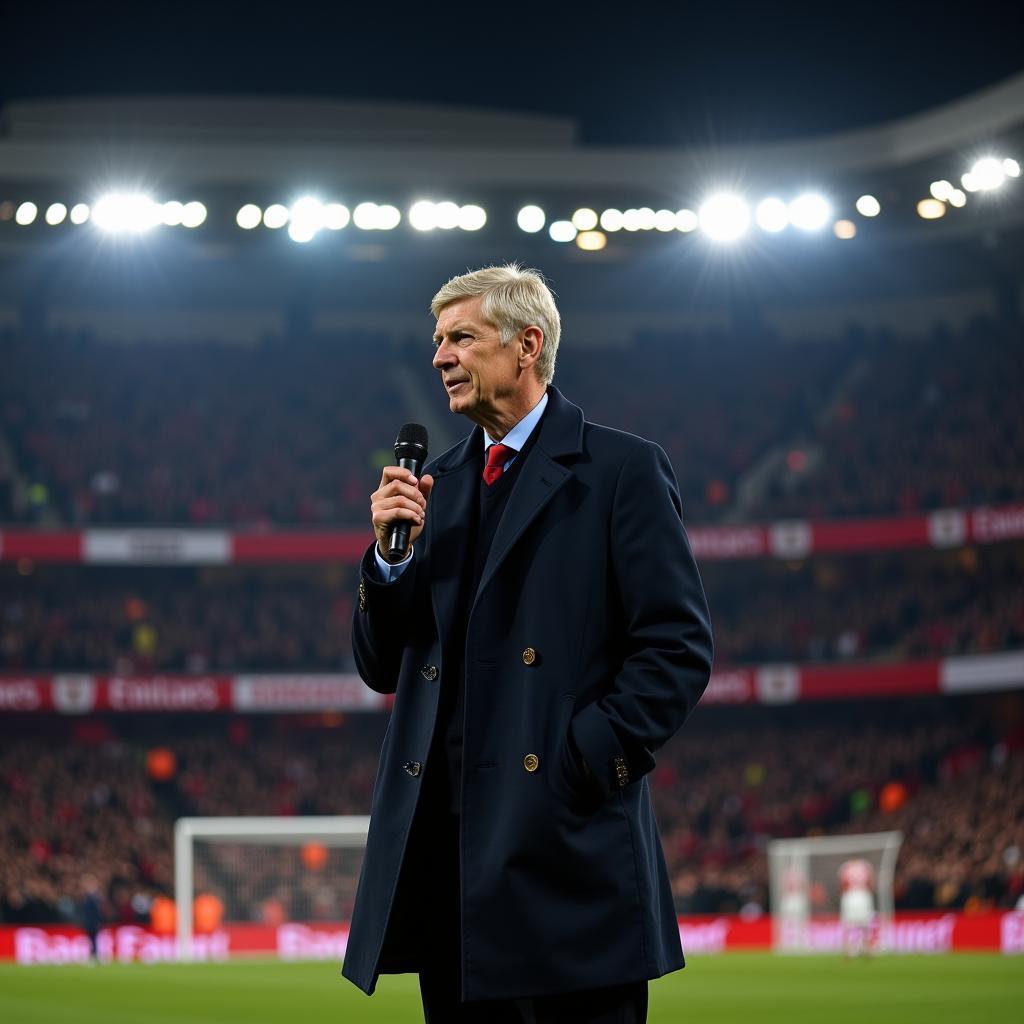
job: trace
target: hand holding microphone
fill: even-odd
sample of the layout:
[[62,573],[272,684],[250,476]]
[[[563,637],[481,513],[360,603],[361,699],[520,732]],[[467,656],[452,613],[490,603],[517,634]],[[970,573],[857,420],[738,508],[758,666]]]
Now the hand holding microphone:
[[384,468],[379,488],[371,496],[371,515],[379,552],[385,560],[394,563],[402,560],[423,529],[427,501],[434,482],[431,476],[419,476],[427,457],[427,431],[423,426],[409,423],[403,426],[395,443],[397,465]]

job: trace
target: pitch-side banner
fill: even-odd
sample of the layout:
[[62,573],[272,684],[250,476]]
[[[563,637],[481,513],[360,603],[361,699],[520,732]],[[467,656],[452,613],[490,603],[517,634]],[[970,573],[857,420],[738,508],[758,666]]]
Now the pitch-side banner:
[[[76,531],[49,531],[32,527],[0,531],[0,560],[119,565],[191,565],[299,563],[333,561],[357,565],[372,536],[364,529],[301,532],[280,529],[256,533],[206,528],[138,528],[99,528]],[[769,557],[788,560],[800,559],[816,553],[846,553],[918,548],[957,548],[970,543],[985,544],[1024,539],[1024,503],[1006,506],[940,510],[908,516],[813,521],[797,519],[761,524],[718,526],[689,525],[688,532],[695,555],[700,561],[739,560]]]
[[[367,688],[356,674],[283,674],[115,676],[83,673],[43,674],[7,674],[0,674],[0,713],[54,712],[71,715],[99,712],[192,712],[297,713],[378,711],[390,707],[390,699]],[[839,665],[771,665],[716,669],[702,700],[705,704],[787,704],[810,701],[919,696],[997,691],[1024,688],[1024,650],[990,654],[888,664]]]
[[[880,937],[885,948],[894,953],[939,954],[960,951],[985,951],[1024,955],[1024,913],[995,912],[973,915],[937,911],[899,913]],[[225,961],[234,957],[255,955],[283,960],[342,960],[347,946],[348,925],[336,923],[288,923],[277,926],[250,924],[229,924],[193,939],[191,959],[201,961]],[[89,941],[81,930],[68,926],[0,926],[0,961],[13,961],[25,965],[82,964],[90,959]],[[772,945],[771,919],[746,920],[736,915],[680,917],[680,935],[686,955],[718,954],[736,950],[768,950]],[[179,956],[174,935],[161,935],[141,926],[120,926],[102,930],[98,940],[98,955],[101,962],[152,963],[173,961]],[[807,936],[812,951],[839,956],[843,949],[841,928],[837,920],[814,921]]]

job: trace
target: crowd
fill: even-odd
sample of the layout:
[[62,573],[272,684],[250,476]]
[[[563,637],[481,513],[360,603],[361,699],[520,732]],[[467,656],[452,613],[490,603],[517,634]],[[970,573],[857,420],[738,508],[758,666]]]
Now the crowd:
[[[0,671],[92,671],[130,674],[163,671],[194,673],[244,671],[348,671],[353,668],[350,633],[356,567],[334,566],[129,569],[38,566],[26,577],[11,566],[0,566]],[[931,657],[1012,649],[1024,646],[1024,545],[1017,543],[951,551],[812,559],[802,563],[709,563],[701,568],[712,614],[718,665],[781,661],[824,662]]]
[[[896,878],[897,907],[977,910],[1015,906],[1024,896],[1024,699],[1020,693],[974,701],[943,699],[779,709],[700,708],[686,728],[662,750],[650,781],[680,913],[762,913],[770,909],[765,851],[769,838],[900,829],[905,836]],[[132,740],[119,739],[117,718],[55,723],[71,736],[4,736],[0,760],[0,921],[11,923],[69,919],[83,872],[100,878],[110,920],[145,921],[154,898],[172,893],[171,821],[182,815],[367,814],[385,716],[371,713],[313,728],[293,720],[211,717],[131,726]],[[346,914],[353,894],[355,862],[336,849],[211,845],[196,854],[198,888],[218,896],[228,920],[335,919]]]
[[[369,344],[364,336],[296,339],[245,346],[210,343],[113,345],[76,333],[31,338],[1,332],[0,442],[0,520],[85,523],[287,524],[360,523],[397,424],[413,417],[389,374],[381,373],[381,342]],[[981,318],[957,333],[940,330],[918,340],[852,332],[843,340],[786,343],[769,332],[642,333],[620,348],[564,344],[555,383],[593,419],[654,438],[667,450],[677,471],[686,517],[691,523],[720,521],[736,510],[740,480],[773,450],[789,453],[743,501],[741,516],[758,518],[846,516],[1009,501],[1024,497],[1024,425],[1008,397],[1024,388],[1020,338]],[[421,400],[444,418],[446,405],[423,355]],[[22,494],[12,486],[16,472],[31,485]]]

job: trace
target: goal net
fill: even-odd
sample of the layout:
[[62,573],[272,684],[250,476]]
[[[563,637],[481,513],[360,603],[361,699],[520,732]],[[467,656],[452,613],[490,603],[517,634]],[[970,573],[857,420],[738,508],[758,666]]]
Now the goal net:
[[193,959],[194,939],[224,923],[280,925],[290,922],[349,922],[369,825],[368,816],[312,817],[259,817],[183,818],[176,821],[174,856],[177,951],[180,959]]
[[773,947],[776,951],[800,953],[841,951],[844,947],[845,926],[840,914],[843,891],[842,873],[849,880],[852,876],[870,895],[858,908],[858,924],[872,928],[872,944],[876,950],[885,950],[891,942],[894,902],[893,892],[895,865],[903,837],[898,831],[868,834],[773,840],[768,843],[770,899],[773,930]]

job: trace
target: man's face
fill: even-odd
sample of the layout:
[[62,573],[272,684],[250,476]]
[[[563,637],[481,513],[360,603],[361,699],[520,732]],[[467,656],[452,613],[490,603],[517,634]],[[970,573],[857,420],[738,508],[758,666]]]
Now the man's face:
[[517,397],[522,389],[522,374],[519,366],[520,346],[515,339],[505,347],[501,343],[499,329],[484,319],[480,311],[483,296],[456,301],[442,310],[433,336],[436,349],[432,364],[440,373],[448,397],[451,411],[485,424],[515,405]]

